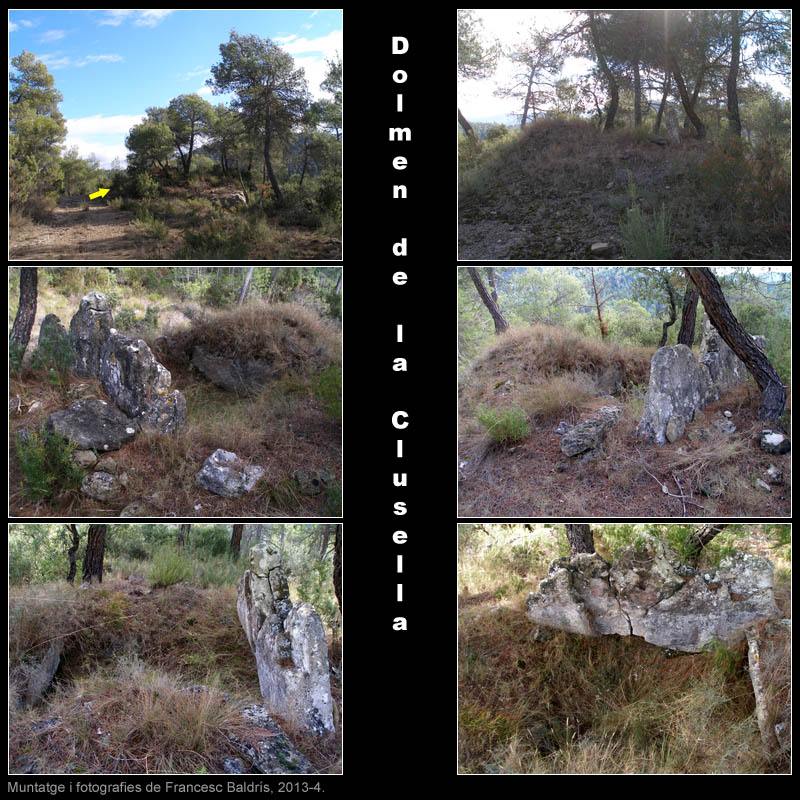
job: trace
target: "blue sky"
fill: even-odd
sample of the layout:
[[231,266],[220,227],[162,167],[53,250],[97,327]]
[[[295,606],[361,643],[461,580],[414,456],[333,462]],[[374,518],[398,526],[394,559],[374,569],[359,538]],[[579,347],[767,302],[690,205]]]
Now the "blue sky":
[[319,83],[325,75],[325,60],[342,51],[342,13],[333,10],[275,11],[270,10],[190,11],[157,9],[147,10],[41,11],[25,9],[9,11],[10,57],[28,49],[47,64],[64,99],[59,108],[67,121],[67,146],[76,146],[84,157],[93,153],[107,166],[115,156],[125,162],[124,140],[130,128],[142,119],[146,107],[164,105],[176,95],[196,92],[215,103],[229,98],[213,95],[205,84],[211,66],[219,61],[219,45],[226,40],[231,29],[272,39],[293,55],[297,64],[305,69],[310,91],[320,97]]

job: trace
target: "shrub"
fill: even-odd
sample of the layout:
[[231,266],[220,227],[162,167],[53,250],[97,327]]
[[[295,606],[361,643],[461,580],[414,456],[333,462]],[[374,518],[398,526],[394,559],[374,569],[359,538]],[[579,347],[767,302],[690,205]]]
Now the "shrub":
[[169,230],[165,222],[153,216],[151,212],[145,209],[139,208],[136,212],[132,226],[137,233],[143,237],[150,238],[162,241],[167,238]]
[[132,178],[128,186],[129,193],[138,198],[144,198],[155,197],[159,194],[160,188],[158,181],[148,173],[144,172],[138,172]]
[[337,364],[331,364],[316,375],[313,382],[314,395],[328,414],[335,419],[341,420],[342,412],[342,373],[341,366]]
[[31,368],[46,371],[49,383],[58,389],[63,399],[67,399],[68,391],[71,380],[71,369],[74,361],[75,353],[68,334],[53,328],[49,334],[40,337],[31,358]]
[[150,569],[149,578],[153,587],[167,587],[182,582],[189,581],[193,575],[193,569],[190,561],[174,547],[164,546],[154,552]]
[[185,244],[181,251],[181,257],[188,259],[194,258],[234,260],[244,258],[247,254],[250,236],[246,219],[231,215],[225,216],[214,216],[207,222],[194,229],[187,229],[184,233]]
[[48,432],[33,432],[17,439],[17,454],[23,478],[25,495],[30,499],[37,501],[55,497],[64,492],[75,491],[80,487],[84,472],[71,460],[74,448],[66,439],[54,433]]
[[626,257],[632,259],[667,259],[671,257],[672,251],[671,216],[664,205],[651,218],[645,215],[639,205],[635,205],[626,212],[626,219],[621,225],[621,232],[623,240],[623,251]]
[[548,419],[580,412],[588,400],[597,395],[597,386],[593,377],[587,373],[575,372],[552,376],[549,380],[531,387],[525,397],[525,407],[530,415]]
[[53,196],[47,195],[37,195],[32,197],[26,202],[25,207],[26,212],[35,222],[42,223],[49,221],[56,205],[56,200]]
[[513,407],[499,409],[486,407],[481,407],[476,415],[479,422],[485,429],[491,440],[499,444],[508,444],[523,440],[530,435],[530,425],[526,414],[521,408]]

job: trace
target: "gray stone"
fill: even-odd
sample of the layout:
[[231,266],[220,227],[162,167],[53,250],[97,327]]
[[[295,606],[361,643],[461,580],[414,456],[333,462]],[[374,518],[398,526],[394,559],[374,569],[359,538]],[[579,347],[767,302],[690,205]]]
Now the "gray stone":
[[779,485],[783,484],[784,480],[783,472],[774,465],[770,464],[767,470],[766,475],[767,473],[768,482],[774,485]]
[[725,492],[727,488],[727,480],[718,474],[711,474],[702,478],[698,488],[703,495],[708,497],[715,498],[722,496]]
[[292,604],[285,575],[277,549],[267,544],[258,544],[250,549],[249,568],[244,574],[238,586],[237,610],[239,618],[255,656],[261,692],[269,711],[314,734],[321,735],[334,730],[326,636],[321,620],[313,607],[306,603]]
[[115,476],[118,473],[119,469],[117,462],[111,457],[107,456],[99,459],[94,468],[98,471],[106,472]]
[[692,421],[697,411],[711,401],[717,399],[717,392],[712,384],[707,371],[695,358],[687,346],[679,344],[674,346],[659,348],[652,357],[648,388],[645,397],[643,415],[638,427],[639,435],[660,445],[666,443],[666,429],[671,417],[680,416],[687,422]]
[[679,414],[673,414],[668,421],[665,430],[665,437],[668,442],[673,443],[677,441],[683,436],[686,426],[686,418]]
[[191,364],[207,379],[224,390],[247,396],[259,393],[272,380],[281,375],[283,371],[279,369],[269,359],[243,358],[232,358],[211,353],[200,346],[195,346],[192,351]]
[[123,490],[123,482],[110,473],[95,471],[86,475],[81,484],[81,492],[91,498],[102,502],[115,500],[119,497]]
[[305,757],[294,747],[281,729],[273,720],[265,707],[261,705],[251,705],[244,708],[242,712],[243,729],[240,736],[229,734],[228,738],[234,746],[255,771],[264,774],[300,774],[312,772],[312,766]]
[[598,448],[602,443],[608,431],[619,418],[622,412],[619,406],[603,406],[593,416],[578,423],[562,435],[560,444],[561,450],[566,456],[575,456]]
[[762,489],[764,491],[771,493],[772,490],[769,484],[764,481],[760,478],[756,478],[754,483],[755,483],[756,488]]
[[[711,325],[710,321],[707,317],[704,323],[704,330],[699,352],[699,360],[708,370],[712,381],[717,388],[719,393],[727,392],[750,378],[750,374],[745,365],[735,354],[722,338],[717,330]],[[766,339],[762,336],[753,336],[754,343],[763,351],[766,345]]]
[[216,494],[227,497],[239,497],[252,490],[257,482],[264,474],[263,467],[256,465],[248,465],[234,453],[220,448],[215,451],[207,458],[200,471],[196,476],[196,484]]
[[148,507],[146,503],[140,500],[137,500],[130,503],[123,508],[118,516],[127,518],[140,517],[144,517],[155,516],[152,510]]
[[47,418],[46,428],[64,437],[80,450],[94,450],[101,451],[116,450],[136,436],[137,424],[116,407],[104,401],[92,398],[88,398],[74,403],[65,410],[54,412]]
[[733,434],[737,429],[735,424],[728,419],[715,419],[712,424],[721,433],[727,435]]
[[727,410],[726,409],[723,413],[723,414],[727,419],[731,419],[733,417],[733,413],[731,411]]
[[247,207],[247,200],[245,194],[241,191],[237,191],[219,197],[219,203],[225,208]]
[[305,495],[310,496],[318,495],[327,489],[334,479],[334,475],[327,470],[312,470],[298,469],[293,474],[293,478],[297,482],[300,492]]
[[590,250],[591,255],[596,256],[600,256],[611,255],[613,250],[612,246],[608,243],[604,242],[596,242],[591,245]]
[[96,464],[98,459],[96,454],[91,450],[77,450],[73,452],[72,459],[77,466],[86,469],[91,469]]
[[85,377],[99,376],[101,353],[113,325],[113,317],[108,299],[101,293],[93,291],[82,298],[79,308],[70,323],[70,340],[75,351],[75,373]]
[[768,453],[778,455],[782,455],[790,452],[790,440],[783,434],[777,431],[767,429],[762,431],[759,442],[761,449]]
[[49,359],[55,356],[65,355],[74,357],[73,347],[68,333],[56,314],[47,314],[41,321],[39,336],[34,354],[34,361],[41,354],[46,354]]
[[246,774],[247,769],[244,763],[241,759],[233,757],[225,757],[222,762],[223,772],[227,774]]
[[554,430],[555,434],[560,436],[566,433],[570,430],[572,426],[564,420],[561,420],[558,425]]
[[32,658],[26,663],[25,668],[21,673],[20,680],[20,704],[24,707],[29,707],[39,702],[44,694],[50,687],[59,666],[63,648],[63,639],[57,638],[50,643],[39,658]]
[[668,141],[672,144],[680,144],[680,128],[677,114],[674,108],[667,108],[664,118]]
[[758,556],[737,552],[724,558],[718,567],[701,574],[679,560],[675,552],[654,536],[643,535],[635,545],[622,551],[612,567],[597,554],[581,554],[554,562],[549,576],[539,584],[539,590],[528,597],[528,616],[533,622],[576,633],[593,636],[613,633],[638,636],[653,644],[686,652],[698,652],[716,641],[732,646],[743,640],[747,627],[763,620],[775,618],[778,614],[773,591],[773,568],[770,562]]
[[131,417],[137,419],[142,429],[163,433],[174,433],[186,422],[186,400],[179,391],[169,391],[171,376],[168,370],[160,364],[144,340],[130,337],[112,330],[103,348],[100,361],[99,376],[104,389],[118,407]]

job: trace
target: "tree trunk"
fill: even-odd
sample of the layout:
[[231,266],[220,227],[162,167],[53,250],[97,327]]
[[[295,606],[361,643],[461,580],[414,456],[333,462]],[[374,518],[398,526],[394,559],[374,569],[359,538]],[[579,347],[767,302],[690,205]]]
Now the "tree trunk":
[[333,564],[333,581],[334,589],[341,614],[342,608],[342,526],[338,524],[335,526]]
[[740,64],[741,43],[740,10],[731,10],[731,60],[726,82],[727,98],[727,112],[730,133],[741,138],[741,120],[739,111],[738,92],[738,76]]
[[691,279],[687,284],[683,300],[682,311],[681,326],[678,334],[677,343],[686,345],[691,349],[694,343],[696,320],[696,314],[699,294]]
[[463,115],[459,108],[457,111],[458,115],[458,121],[466,135],[471,138],[476,138],[474,130],[471,125],[466,119]]
[[727,527],[727,524],[709,524],[701,527],[690,536],[687,548],[687,560],[691,563],[696,562],[699,558],[703,550],[723,529]]
[[68,524],[67,527],[71,535],[71,544],[67,552],[69,564],[69,571],[66,579],[68,583],[73,584],[77,570],[77,552],[79,548],[79,530],[76,524]]
[[528,84],[524,104],[520,127],[524,128],[527,122],[527,118],[531,103],[531,95],[533,76],[533,71],[529,72]]
[[676,304],[675,300],[674,291],[670,283],[668,277],[665,280],[665,287],[668,293],[669,307],[669,315],[668,320],[662,323],[662,336],[658,347],[660,348],[665,346],[667,342],[669,333],[669,329],[675,322],[677,318]]
[[778,420],[783,413],[786,401],[786,392],[778,374],[765,355],[756,345],[733,314],[725,298],[719,283],[709,268],[683,268],[698,290],[710,320],[723,339],[745,365],[754,378],[762,393],[762,400],[758,416],[764,420]]
[[318,556],[319,560],[323,561],[327,553],[330,541],[331,533],[335,533],[335,525],[323,525]]
[[103,566],[106,536],[108,525],[104,524],[93,524],[88,527],[87,541],[83,564],[82,580],[87,583],[97,582],[102,584],[103,572]]
[[476,267],[469,267],[467,270],[476,288],[481,299],[491,315],[493,319],[495,327],[495,333],[498,335],[508,330],[509,326],[501,312],[497,304],[485,287]]
[[601,339],[605,339],[608,334],[608,328],[606,323],[603,319],[601,309],[603,304],[600,298],[600,292],[597,285],[595,275],[594,268],[590,268],[591,279],[596,308],[596,312],[601,335]]
[[177,537],[177,546],[182,547],[188,543],[189,536],[191,527],[190,523],[179,524],[179,529]]
[[19,303],[9,339],[9,353],[21,363],[28,345],[36,314],[37,307],[38,273],[36,267],[24,267],[20,269],[19,296]]
[[581,523],[582,524],[566,524],[566,533],[570,546],[570,554],[573,556],[579,553],[594,553],[595,551],[593,536],[590,525]]
[[267,135],[264,140],[264,147],[263,151],[264,157],[265,167],[270,184],[277,203],[283,205],[283,195],[274,172],[270,154],[271,136]]
[[661,123],[669,96],[671,84],[671,74],[669,69],[665,70],[664,85],[661,101],[657,113],[654,125],[654,134],[658,134],[660,129]]
[[706,132],[705,126],[700,118],[694,109],[692,101],[689,96],[683,76],[681,72],[676,58],[674,54],[670,54],[670,66],[678,88],[679,94],[685,113],[695,129],[697,138],[701,139],[705,138]]
[[238,560],[240,556],[241,543],[243,530],[244,530],[244,524],[233,524],[232,534],[230,544],[231,553],[234,560]]
[[254,267],[249,267],[246,274],[239,296],[238,301],[238,305],[242,305],[245,301],[248,293],[254,270]]
[[615,118],[619,104],[619,88],[617,80],[608,65],[600,47],[599,39],[594,12],[589,10],[589,23],[592,42],[597,58],[599,66],[608,83],[609,95],[609,103],[604,126],[605,132],[613,129]]
[[641,86],[640,67],[638,59],[634,63],[634,123],[635,127],[640,127],[642,120],[641,97]]

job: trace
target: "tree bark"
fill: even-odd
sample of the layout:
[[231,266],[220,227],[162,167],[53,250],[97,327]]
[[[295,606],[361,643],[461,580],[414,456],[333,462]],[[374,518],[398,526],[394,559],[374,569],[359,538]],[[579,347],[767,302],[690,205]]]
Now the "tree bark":
[[687,557],[690,562],[696,562],[699,558],[703,550],[723,529],[727,527],[727,524],[709,524],[703,526],[697,530],[689,537]]
[[481,299],[491,315],[493,319],[495,327],[495,333],[498,335],[508,330],[509,326],[495,301],[484,285],[477,268],[469,267],[467,270],[472,280]]
[[465,134],[469,137],[475,139],[475,134],[474,130],[471,125],[466,119],[463,115],[459,108],[457,111],[458,115],[458,121],[462,128]]
[[704,124],[694,109],[693,103],[690,97],[676,58],[674,54],[670,53],[670,66],[678,88],[679,94],[685,113],[695,129],[697,138],[704,139],[706,134],[706,129]]
[[234,560],[238,560],[240,556],[241,543],[243,530],[244,530],[244,524],[233,524],[232,534],[230,544],[230,549]]
[[77,552],[79,548],[79,530],[76,524],[68,524],[67,527],[71,535],[71,544],[67,552],[69,564],[69,571],[66,579],[69,584],[74,584],[77,568]]
[[594,268],[590,268],[592,286],[595,302],[597,317],[601,335],[601,339],[605,339],[608,334],[608,327],[606,323],[603,319],[601,310],[603,303],[600,298],[600,291],[597,285],[595,275]]
[[634,123],[635,127],[640,127],[642,120],[641,97],[641,86],[640,67],[638,59],[634,61]]
[[659,344],[659,348],[664,347],[667,343],[669,332],[669,328],[676,322],[677,314],[674,291],[668,277],[665,277],[665,287],[668,295],[669,309],[669,315],[668,319],[662,323],[662,336]]
[[694,343],[696,319],[696,314],[699,296],[698,292],[692,281],[688,281],[683,299],[681,323],[680,329],[678,334],[677,343],[686,345],[691,349]]
[[654,134],[658,134],[660,129],[661,123],[669,96],[671,83],[671,74],[669,69],[665,70],[664,85],[661,101],[657,113],[654,125]]
[[604,132],[613,129],[615,118],[619,105],[619,87],[616,78],[607,63],[600,46],[595,16],[593,11],[588,11],[589,24],[592,42],[597,58],[599,66],[608,83],[609,95],[609,103],[604,126]]
[[239,296],[238,301],[238,305],[242,305],[245,301],[248,293],[254,270],[252,266],[248,268]]
[[[273,168],[270,151],[271,147],[271,134],[268,133],[264,139],[263,153],[266,172],[276,201],[279,205],[283,205],[283,195]],[[266,124],[269,125],[269,119]]]
[[177,546],[182,547],[188,543],[189,536],[191,527],[191,523],[184,523],[179,525],[179,530],[177,536]]
[[754,378],[762,393],[762,400],[758,416],[764,420],[778,420],[783,413],[786,402],[786,392],[778,374],[765,355],[756,345],[733,314],[725,298],[719,282],[709,268],[684,268],[702,298],[704,307],[711,322],[723,339],[744,364]]
[[20,366],[28,345],[36,314],[37,306],[38,278],[38,272],[36,267],[22,267],[20,271],[19,294],[19,303],[9,339],[9,353],[13,353],[14,358],[19,360]]
[[103,566],[106,536],[108,525],[104,524],[91,524],[88,529],[86,549],[83,561],[83,567],[82,580],[87,583],[97,582],[102,584],[103,572]]
[[739,111],[738,92],[738,76],[740,64],[741,42],[740,17],[741,12],[737,10],[731,10],[731,60],[726,82],[727,98],[727,112],[730,133],[741,138],[741,120]]
[[341,614],[342,610],[342,526],[338,524],[335,526],[333,564],[333,580],[334,590]]
[[594,553],[595,551],[593,536],[590,525],[581,523],[582,524],[566,524],[566,533],[570,546],[570,554],[573,556],[579,553]]

